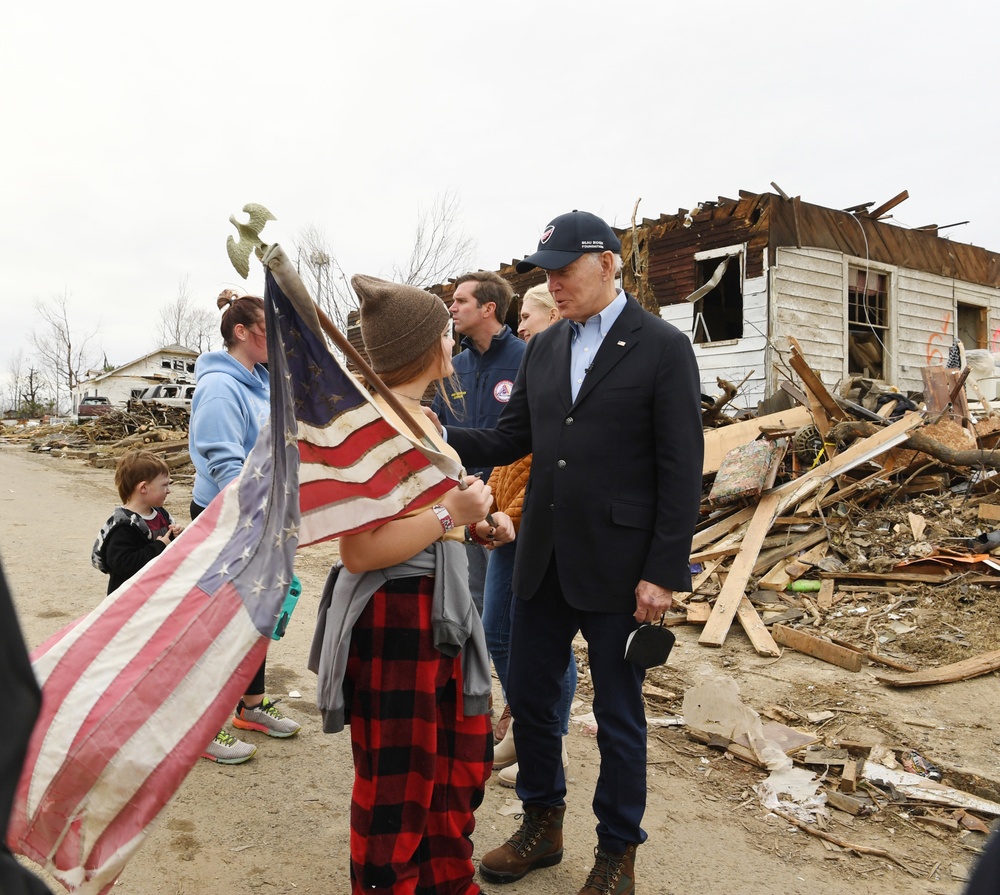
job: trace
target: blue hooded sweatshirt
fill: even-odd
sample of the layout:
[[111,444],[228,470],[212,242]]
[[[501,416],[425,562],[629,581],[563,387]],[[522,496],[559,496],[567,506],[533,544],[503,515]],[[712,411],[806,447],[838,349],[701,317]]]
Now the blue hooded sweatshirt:
[[193,397],[189,431],[189,450],[196,471],[192,501],[206,508],[214,497],[239,474],[264,422],[268,419],[270,411],[268,370],[258,363],[251,372],[224,350],[201,354],[196,363],[196,389]]

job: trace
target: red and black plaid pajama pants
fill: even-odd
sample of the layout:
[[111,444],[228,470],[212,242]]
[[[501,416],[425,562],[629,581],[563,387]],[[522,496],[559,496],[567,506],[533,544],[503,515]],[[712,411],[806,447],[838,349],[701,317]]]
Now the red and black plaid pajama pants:
[[492,745],[488,715],[461,717],[461,660],[447,658],[434,648],[431,626],[433,578],[424,576],[393,580],[375,593],[353,629],[345,684],[355,769],[351,814],[351,892],[410,895],[477,895],[471,836],[475,826],[474,811],[481,803],[492,765]]

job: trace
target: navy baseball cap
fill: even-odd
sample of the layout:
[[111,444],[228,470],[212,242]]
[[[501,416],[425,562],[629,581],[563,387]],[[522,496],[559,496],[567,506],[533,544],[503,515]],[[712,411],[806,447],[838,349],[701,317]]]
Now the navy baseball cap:
[[554,219],[547,225],[540,238],[536,252],[516,264],[517,273],[524,273],[536,267],[546,270],[558,270],[568,265],[586,253],[610,251],[617,253],[621,252],[621,243],[609,225],[602,219],[591,213],[574,210]]

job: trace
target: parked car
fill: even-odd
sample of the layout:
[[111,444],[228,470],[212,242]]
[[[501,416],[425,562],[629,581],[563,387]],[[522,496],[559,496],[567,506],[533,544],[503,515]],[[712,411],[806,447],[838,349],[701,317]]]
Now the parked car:
[[77,423],[83,423],[96,417],[102,416],[112,411],[112,405],[107,397],[99,396],[83,397],[78,405],[77,414]]
[[195,388],[193,384],[169,383],[154,386],[144,389],[137,399],[144,403],[155,403],[168,406],[190,409]]

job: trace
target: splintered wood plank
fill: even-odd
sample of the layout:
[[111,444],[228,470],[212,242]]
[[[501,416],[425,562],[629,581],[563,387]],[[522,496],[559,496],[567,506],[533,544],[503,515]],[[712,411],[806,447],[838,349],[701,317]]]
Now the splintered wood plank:
[[824,611],[829,610],[832,606],[835,587],[835,579],[825,579],[821,581],[820,590],[817,595],[817,606]]
[[729,515],[700,531],[696,532],[692,540],[691,550],[696,551],[717,541],[751,520],[754,514],[754,507],[747,507]]
[[710,560],[723,558],[735,555],[740,551],[741,547],[737,541],[730,542],[730,539],[726,539],[726,541],[717,545],[690,555],[689,561],[692,563],[701,563]]
[[736,615],[742,627],[758,655],[776,658],[780,656],[780,651],[771,634],[761,619],[756,610],[747,597],[743,596],[738,606]]
[[985,521],[1000,521],[1000,505],[992,504],[980,504],[978,511],[978,519]]
[[909,687],[933,685],[955,682],[974,678],[1000,669],[1000,650],[994,650],[975,657],[940,667],[917,672],[903,676],[875,675],[878,681],[894,687]]
[[789,364],[802,379],[817,428],[825,439],[831,425],[831,420],[845,420],[846,415],[830,394],[819,377],[808,363],[797,340],[791,336],[787,336],[792,349]]
[[711,614],[711,605],[707,603],[692,603],[687,606],[687,622],[690,624],[705,624],[708,620]]
[[837,645],[801,631],[780,625],[774,625],[771,631],[776,642],[800,652],[854,672],[859,671],[864,663],[864,656],[860,653]]
[[853,793],[856,791],[858,774],[858,760],[852,760],[844,764],[840,784],[840,791],[848,793]]
[[777,490],[764,495],[757,505],[753,518],[742,541],[742,550],[737,555],[715,602],[712,614],[699,639],[701,645],[721,647],[724,642],[739,606],[762,544],[776,515],[783,495]]
[[760,555],[754,566],[752,575],[758,575],[764,572],[775,562],[781,559],[792,558],[801,551],[805,550],[821,542],[825,542],[828,534],[824,528],[819,527],[814,531],[806,534],[782,546],[768,550],[766,554]]
[[779,561],[758,580],[758,588],[767,590],[778,591],[784,591],[787,586],[792,580],[786,569],[792,562],[791,558],[786,558]]

